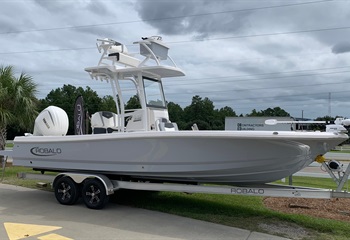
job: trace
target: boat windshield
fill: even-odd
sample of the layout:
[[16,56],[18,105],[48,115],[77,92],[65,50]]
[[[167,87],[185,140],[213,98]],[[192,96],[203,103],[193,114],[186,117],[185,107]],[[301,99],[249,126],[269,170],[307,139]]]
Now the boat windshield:
[[156,80],[144,77],[143,79],[144,87],[146,102],[147,106],[150,107],[164,108],[166,107],[164,95],[162,86],[161,82]]

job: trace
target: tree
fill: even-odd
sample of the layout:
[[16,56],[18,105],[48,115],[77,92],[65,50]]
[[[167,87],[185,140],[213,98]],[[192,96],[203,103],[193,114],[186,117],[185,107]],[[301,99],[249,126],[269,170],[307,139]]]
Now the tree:
[[167,105],[169,115],[169,119],[174,122],[184,121],[183,120],[183,116],[184,112],[180,105],[177,104],[173,102],[169,102]]
[[271,112],[271,114],[273,114],[272,116],[287,117],[291,116],[290,115],[290,114],[281,108],[279,107],[274,107]]
[[259,116],[259,111],[258,113],[256,109],[253,109],[251,113],[250,114],[246,114],[247,117],[254,117]]
[[184,111],[179,104],[177,104],[173,102],[169,102],[167,105],[169,116],[170,121],[175,122],[177,123],[179,130],[183,130],[186,129],[186,123],[184,120]]
[[[310,124],[308,127],[308,129],[315,131],[325,131],[326,129],[326,124]],[[335,119],[336,118],[334,118],[330,116],[325,116],[323,117],[318,117],[315,119],[313,120],[318,121],[325,121],[329,123],[327,124],[333,123]]]
[[138,95],[135,95],[131,97],[128,101],[125,106],[125,109],[137,109],[141,108],[141,103],[140,103]]
[[192,124],[196,123],[201,130],[224,130],[225,122],[225,118],[229,116],[237,116],[231,107],[226,106],[220,109],[215,109],[214,111],[214,106],[212,101],[207,97],[203,99],[197,95],[192,98],[192,103],[184,109],[183,118],[186,123],[186,129],[191,129]]
[[208,124],[201,123],[202,126],[206,128],[202,130],[211,130],[211,124],[215,119],[215,115],[213,102],[208,99],[207,97],[203,99],[199,96],[197,95],[192,98],[192,100],[191,105],[187,106],[184,110],[184,120],[188,123],[195,123],[200,121],[204,122]]
[[265,116],[270,117],[274,116],[283,117],[289,117],[290,115],[289,113],[279,107],[274,107],[276,108],[268,108],[264,110],[259,111],[259,112],[255,109],[253,109],[251,113],[246,115],[248,117],[260,117]]
[[215,110],[216,114],[216,119],[213,123],[213,130],[224,130],[225,128],[225,121],[226,117],[237,117],[236,113],[235,113],[231,107],[225,106],[225,107],[218,109],[220,110]]
[[9,66],[3,67],[3,65],[0,69],[0,150],[3,150],[5,148],[7,133],[7,129],[9,125],[17,125],[21,128],[27,130],[31,130],[36,117],[38,113],[37,110],[37,104],[38,102],[35,96],[37,90],[37,86],[33,81],[32,77],[22,72],[17,79],[14,75],[13,67]]
[[106,96],[104,96],[101,100],[101,110],[105,111],[109,111],[112,112],[117,113],[116,104],[112,96],[108,95]]

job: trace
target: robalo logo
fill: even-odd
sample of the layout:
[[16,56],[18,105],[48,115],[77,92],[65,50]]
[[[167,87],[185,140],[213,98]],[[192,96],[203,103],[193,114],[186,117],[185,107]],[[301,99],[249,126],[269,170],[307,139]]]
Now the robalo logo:
[[33,155],[40,156],[52,156],[57,155],[62,153],[62,152],[61,148],[44,148],[38,147],[34,147],[30,149],[30,151]]

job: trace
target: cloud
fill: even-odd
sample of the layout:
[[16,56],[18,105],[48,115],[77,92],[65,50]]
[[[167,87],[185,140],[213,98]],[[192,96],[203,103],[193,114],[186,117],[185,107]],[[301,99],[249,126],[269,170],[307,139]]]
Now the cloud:
[[92,1],[87,5],[87,9],[96,14],[96,15],[100,15],[104,16],[109,15],[112,13],[101,1],[94,0],[96,1]]
[[[31,18],[23,19],[23,15],[24,16],[28,14],[29,9],[22,6],[18,6],[18,2],[14,1],[9,2],[5,4],[1,4],[0,17],[0,33],[13,32],[22,31],[20,30],[27,29],[32,29],[36,26],[34,22],[36,18]],[[14,17],[14,12],[17,17]],[[6,35],[2,35],[1,37],[5,36]]]
[[70,4],[69,2],[61,1],[56,1],[38,0],[34,0],[35,3],[45,9],[49,11],[57,12],[61,12],[65,10],[64,9],[68,8]]
[[0,16],[0,26],[2,26],[1,29],[1,33],[11,32],[15,32],[21,30],[19,29],[17,24],[13,23],[10,18],[7,18],[3,16]]
[[342,42],[335,44],[332,48],[332,53],[336,54],[347,53],[345,52],[350,52],[350,42]]
[[[267,6],[286,5],[290,3],[255,0],[246,1],[208,0],[182,0],[174,1],[152,0],[125,0],[121,1],[93,0],[60,1],[30,0],[18,5],[18,1],[6,1],[0,7],[0,18],[1,32],[12,31],[24,31],[16,34],[2,34],[0,38],[0,53],[14,52],[12,54],[0,54],[0,65],[13,65],[19,73],[23,70],[32,76],[40,86],[40,98],[45,97],[48,92],[65,84],[73,84],[78,87],[88,85],[102,96],[111,93],[108,84],[90,80],[84,68],[90,66],[95,66],[100,57],[95,45],[96,38],[108,37],[128,45],[129,52],[139,52],[138,46],[131,44],[142,36],[162,35],[164,42],[170,47],[169,54],[186,74],[185,78],[165,79],[164,84],[168,100],[178,103],[183,107],[190,104],[192,96],[197,94],[213,101],[217,109],[228,105],[238,113],[246,113],[254,109],[260,110],[277,106],[298,117],[303,109],[306,117],[316,117],[328,114],[328,93],[332,92],[332,113],[339,115],[346,115],[346,110],[340,108],[340,102],[346,101],[350,96],[348,73],[345,67],[350,65],[350,60],[346,54],[338,54],[350,51],[350,42],[343,41],[350,38],[350,31],[346,29],[290,34],[272,34],[302,30],[344,27],[349,18],[350,4],[345,1],[332,1],[296,6],[263,9]],[[84,50],[59,51],[59,49],[76,49],[88,48]],[[261,10],[234,12],[234,10],[255,9]],[[253,37],[231,38],[236,36],[255,36]],[[91,27],[73,27],[88,25]],[[40,51],[57,49],[57,51]],[[48,31],[39,29],[52,29]],[[15,11],[16,17],[12,16]]]
[[[218,4],[218,2],[206,0],[198,4],[198,1],[181,1],[181,5],[176,1],[149,1],[139,0],[137,4],[135,5],[139,15],[142,19],[152,26],[158,29],[160,33],[172,35],[181,34],[190,34],[194,33],[198,37],[202,38],[212,34],[232,32],[238,31],[246,23],[245,18],[250,14],[246,12],[233,13],[223,13],[229,9],[235,9],[235,2],[225,2],[225,4]],[[218,14],[211,14],[207,15],[207,13],[220,13]]]

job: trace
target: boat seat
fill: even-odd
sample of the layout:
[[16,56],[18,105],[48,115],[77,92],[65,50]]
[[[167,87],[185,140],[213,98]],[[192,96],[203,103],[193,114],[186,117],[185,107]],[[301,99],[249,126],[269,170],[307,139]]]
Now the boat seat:
[[165,123],[172,123],[166,118],[162,117],[158,119],[155,122],[156,130],[159,131],[165,131]]
[[91,117],[91,125],[93,134],[113,133],[114,132],[118,131],[118,115],[112,112],[104,111],[94,113]]
[[124,65],[132,67],[138,67],[141,62],[140,60],[129,55],[124,53],[119,52],[115,52],[108,55],[109,58],[113,60],[113,64],[115,62],[117,62]]
[[178,127],[176,123],[170,122],[160,122],[159,125],[159,130],[162,131],[178,131]]
[[194,131],[198,131],[199,129],[197,124],[195,122],[191,127],[192,130]]

